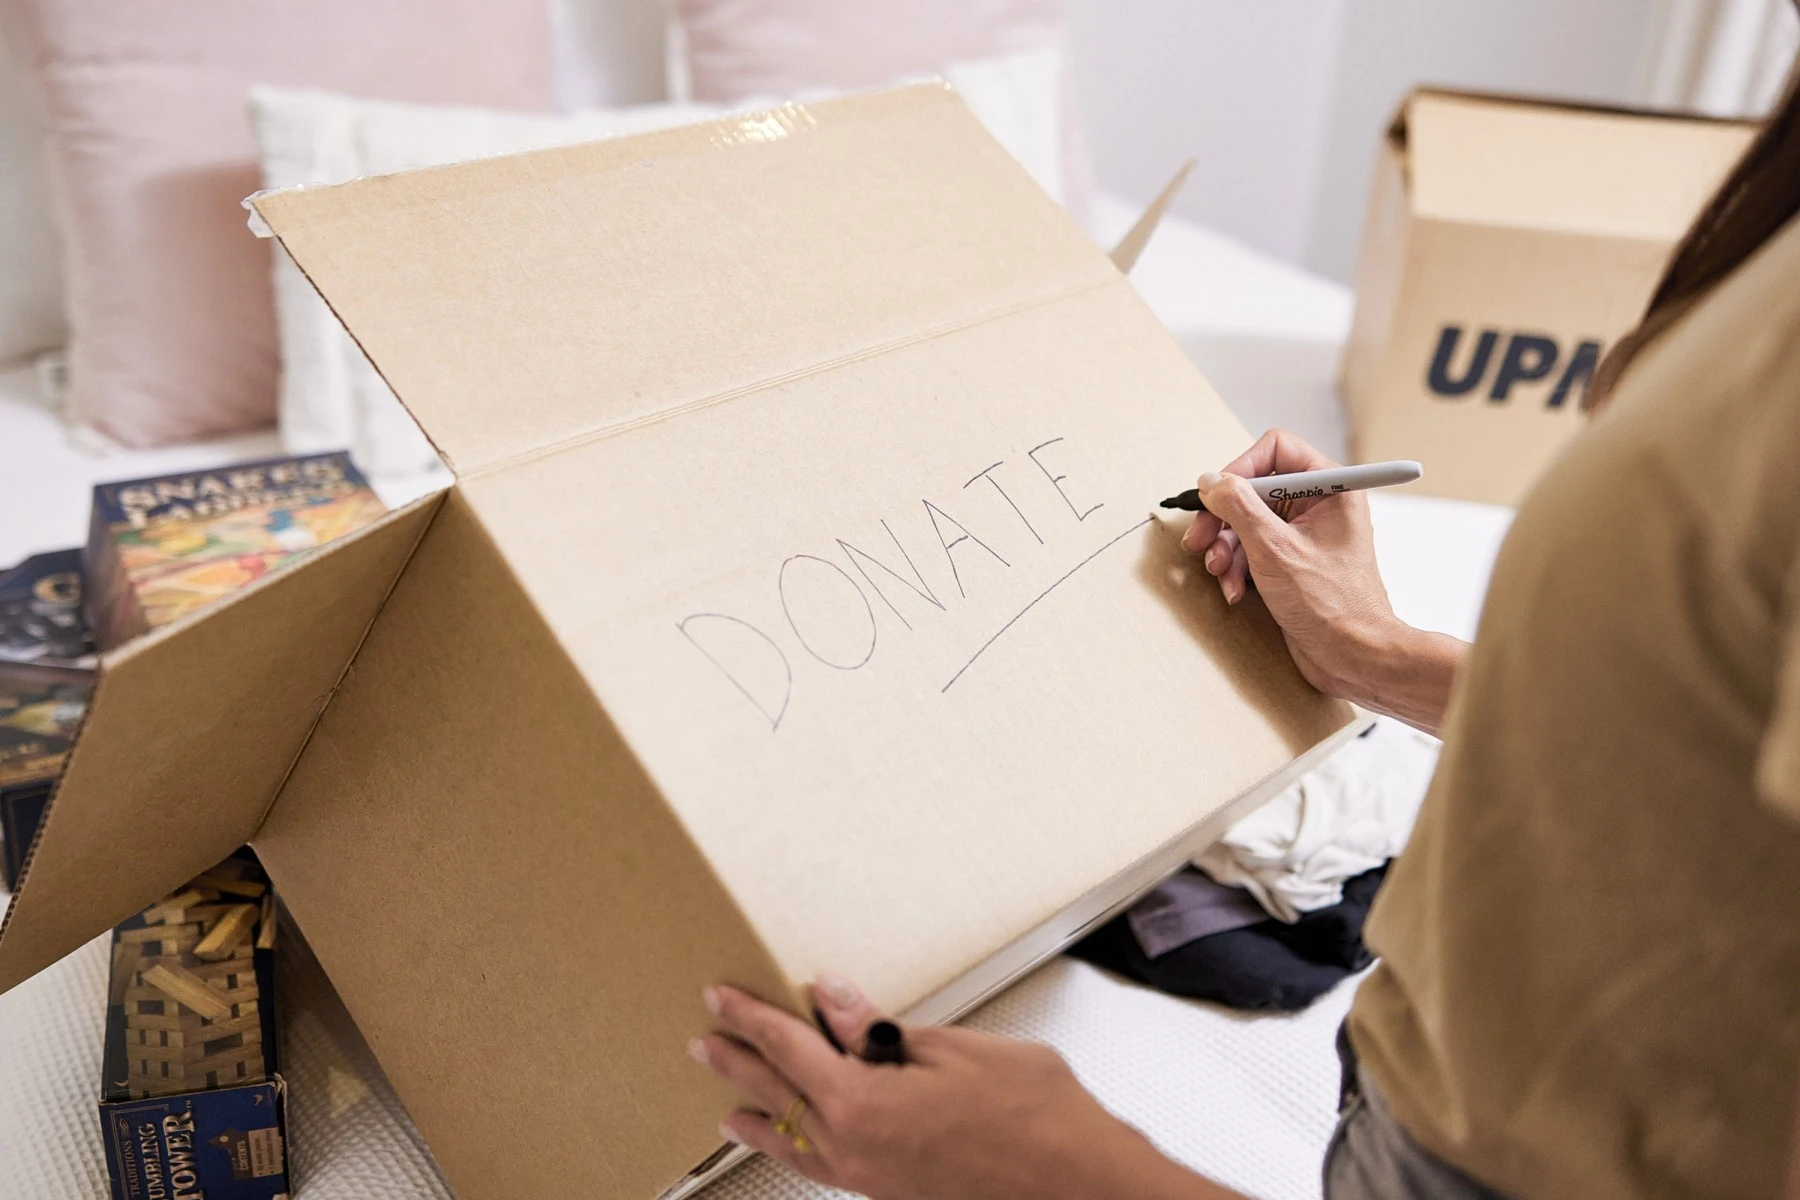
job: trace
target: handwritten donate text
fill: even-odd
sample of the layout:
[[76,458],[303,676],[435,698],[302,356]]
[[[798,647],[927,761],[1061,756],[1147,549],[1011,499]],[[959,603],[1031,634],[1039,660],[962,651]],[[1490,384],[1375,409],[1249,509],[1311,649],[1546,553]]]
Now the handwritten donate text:
[[[796,662],[812,661],[838,671],[857,671],[871,664],[878,652],[883,612],[905,629],[947,613],[1012,570],[1024,545],[1027,553],[1088,521],[1103,510],[1063,468],[1069,449],[1061,437],[1039,443],[1024,454],[1025,462],[996,461],[966,480],[956,501],[921,498],[904,540],[886,517],[879,519],[880,536],[854,542],[839,536],[827,552],[790,554],[775,570],[773,584],[781,621],[759,624],[725,611],[697,611],[677,622],[677,630],[768,723],[778,731],[794,697]],[[1066,581],[1152,519],[1137,521],[1075,564],[1038,593],[970,654],[938,690],[947,693],[1006,632]]]

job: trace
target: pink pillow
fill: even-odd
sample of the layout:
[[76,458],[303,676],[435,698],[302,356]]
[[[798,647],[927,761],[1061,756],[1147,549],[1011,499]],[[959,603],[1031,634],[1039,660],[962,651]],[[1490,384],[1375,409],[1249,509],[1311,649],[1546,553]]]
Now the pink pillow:
[[70,416],[134,447],[188,440],[273,422],[278,366],[269,245],[250,233],[238,202],[260,186],[258,159],[248,120],[246,90],[251,84],[317,85],[380,98],[544,109],[553,103],[547,6],[540,0],[135,0],[126,3],[0,0],[7,41],[22,64],[32,69],[46,111],[51,163],[67,248],[64,272],[70,323]]
[[[940,72],[948,65],[1054,47],[1063,51],[1066,40],[1061,0],[739,0],[674,0],[685,50],[685,69],[691,95],[675,98],[726,104],[764,96],[790,96],[817,89],[851,89],[881,86],[905,78]],[[1087,163],[1065,67],[1062,120],[1063,191],[1066,206],[1081,220],[1090,203]]]

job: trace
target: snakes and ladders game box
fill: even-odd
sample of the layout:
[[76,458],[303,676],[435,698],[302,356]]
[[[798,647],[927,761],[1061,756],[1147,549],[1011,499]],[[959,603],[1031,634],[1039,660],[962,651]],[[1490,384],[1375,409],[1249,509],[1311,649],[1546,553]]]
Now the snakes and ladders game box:
[[279,1075],[273,967],[276,921],[269,881],[252,853],[245,849],[208,869],[113,929],[100,1117],[113,1200],[284,1200],[288,1194],[283,1083]]
[[216,602],[291,561],[362,526],[386,510],[345,451],[246,463],[211,470],[105,484],[95,487],[86,557],[87,609],[98,644],[110,648]]
[[1180,549],[1181,522],[1153,514],[1158,499],[1241,451],[1251,437],[1138,295],[1117,258],[1097,248],[944,85],[924,85],[728,117],[682,129],[252,197],[253,214],[323,295],[451,468],[455,481],[102,655],[98,687],[0,939],[3,991],[250,843],[461,1200],[574,1195],[640,1200],[691,1195],[744,1156],[716,1133],[733,1093],[680,1052],[710,1022],[700,991],[725,980],[806,1012],[805,985],[824,969],[858,979],[883,1008],[921,1023],[953,1020],[1136,898],[1366,722],[1306,684],[1257,600],[1232,607]]

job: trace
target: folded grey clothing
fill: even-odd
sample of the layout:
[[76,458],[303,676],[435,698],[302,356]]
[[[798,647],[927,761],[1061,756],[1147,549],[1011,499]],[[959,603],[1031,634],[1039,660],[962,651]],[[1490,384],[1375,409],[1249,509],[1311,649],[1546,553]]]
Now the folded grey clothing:
[[1268,915],[1251,893],[1243,888],[1219,883],[1191,865],[1159,885],[1128,910],[1127,921],[1145,956],[1153,960],[1198,938],[1242,928],[1267,919]]

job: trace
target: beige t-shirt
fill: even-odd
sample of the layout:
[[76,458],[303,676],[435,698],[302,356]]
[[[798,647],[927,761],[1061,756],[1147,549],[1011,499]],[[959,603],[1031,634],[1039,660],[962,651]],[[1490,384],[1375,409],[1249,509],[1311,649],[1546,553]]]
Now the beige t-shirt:
[[1453,700],[1441,763],[1415,833],[1374,908],[1368,938],[1383,960],[1358,993],[1350,1024],[1354,1047],[1403,1126],[1423,1146],[1491,1187],[1526,1198],[1775,1196],[1786,1167],[1800,1064],[1800,797],[1800,222],[1796,220],[1637,360],[1612,403],[1574,443],[1523,505],[1498,561],[1478,636]]

